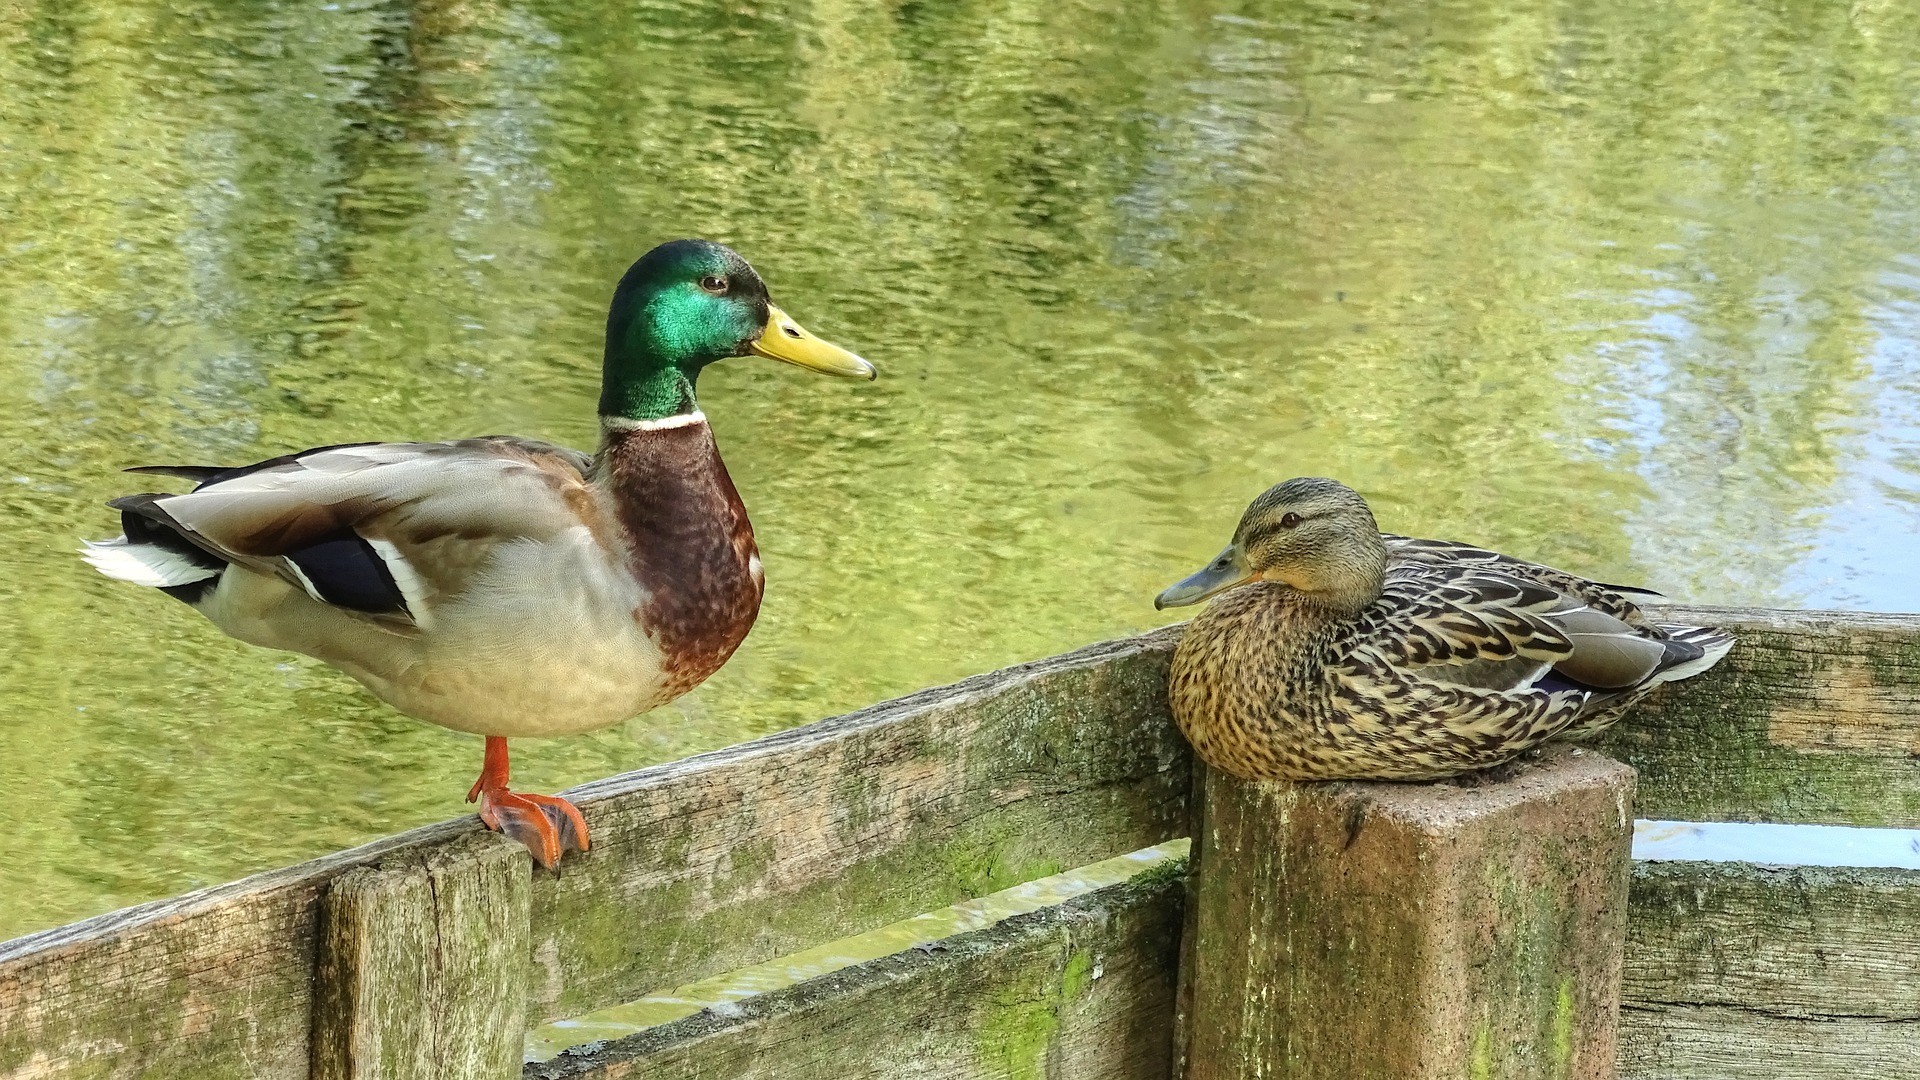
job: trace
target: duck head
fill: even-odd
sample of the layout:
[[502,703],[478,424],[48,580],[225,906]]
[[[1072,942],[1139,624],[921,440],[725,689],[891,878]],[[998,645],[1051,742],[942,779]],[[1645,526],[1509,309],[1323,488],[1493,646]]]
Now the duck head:
[[1295,478],[1269,488],[1246,509],[1229,545],[1203,569],[1164,590],[1155,598],[1156,609],[1194,604],[1239,585],[1256,581],[1281,582],[1321,605],[1337,611],[1357,613],[1380,596],[1387,559],[1386,549],[1367,503],[1357,492],[1335,481],[1322,478]]
[[648,421],[696,411],[694,388],[701,369],[728,357],[756,355],[783,361],[825,374],[868,379],[876,378],[874,366],[852,353],[813,336],[772,302],[765,282],[744,258],[723,244],[689,238],[660,244],[630,266],[615,290],[608,314],[600,412],[603,417]]

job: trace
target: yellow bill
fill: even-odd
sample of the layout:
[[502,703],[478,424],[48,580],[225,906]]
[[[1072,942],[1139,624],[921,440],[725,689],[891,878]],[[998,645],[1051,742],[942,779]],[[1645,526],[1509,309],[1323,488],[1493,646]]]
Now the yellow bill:
[[769,304],[769,317],[761,337],[748,348],[753,354],[794,364],[812,371],[839,376],[875,379],[878,373],[872,364],[851,352],[816,337],[802,327],[777,306]]

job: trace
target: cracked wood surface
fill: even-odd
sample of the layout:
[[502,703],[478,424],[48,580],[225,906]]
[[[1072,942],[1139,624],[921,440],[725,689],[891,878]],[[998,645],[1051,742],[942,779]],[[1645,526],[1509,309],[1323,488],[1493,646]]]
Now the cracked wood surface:
[[525,849],[502,837],[482,832],[443,847],[397,854],[376,867],[353,869],[334,882],[323,903],[313,1028],[312,1076],[317,1080],[510,1080],[521,1072],[527,991],[529,879]]
[[1648,863],[1637,865],[1632,885],[1621,1034],[1623,1080],[1768,1080],[1920,1076],[1920,871],[1864,868],[1766,867],[1735,863]]
[[[591,784],[572,793],[593,828],[593,852],[570,856],[557,873],[531,873],[529,1020],[573,1014],[721,972],[1185,834],[1188,754],[1165,711],[1164,682],[1172,638],[1164,634],[1101,645],[975,678],[727,749]],[[469,816],[233,884],[124,910],[0,945],[0,1077],[308,1077],[320,905],[331,882],[353,869],[466,841],[480,826]]]
[[606,1044],[577,1049],[527,1069],[527,1080],[699,1080],[895,1080],[907,1076],[951,1080],[1165,1080],[1169,1073],[1171,1018],[1184,889],[1177,868],[1165,868],[987,928],[946,939],[939,950],[909,950]]

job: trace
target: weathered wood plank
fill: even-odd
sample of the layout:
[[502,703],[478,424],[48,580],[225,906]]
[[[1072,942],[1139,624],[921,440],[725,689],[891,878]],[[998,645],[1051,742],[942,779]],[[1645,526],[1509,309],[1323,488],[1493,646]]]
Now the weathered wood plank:
[[[534,881],[534,1015],[569,1014],[747,963],[1063,867],[1182,834],[1188,763],[1161,696],[1172,630],[966,681],[754,743],[590,786],[581,796],[597,829],[594,855]],[[318,899],[333,877],[393,854],[447,844],[475,829],[469,817],[259,877],[0,944],[0,1076],[305,1076]],[[1714,610],[1667,613],[1731,626],[1743,639],[1717,671],[1664,691],[1608,736],[1603,746],[1641,769],[1643,815],[1920,826],[1920,617]]]
[[1621,1075],[1628,1080],[1764,1080],[1920,1076],[1920,871],[1854,868],[1771,868],[1735,863],[1647,863],[1637,865],[1632,883],[1622,1022]]
[[1681,820],[1738,820],[1920,827],[1920,615],[1667,607],[1657,612],[1664,619],[1724,626],[1739,635],[1735,649],[1718,667],[1696,678],[1662,688],[1599,740],[1598,747],[1634,766],[1640,774],[1639,816]]
[[1164,688],[1171,639],[1158,635],[1094,648],[679,763],[587,786],[574,799],[587,813],[596,843],[590,857],[534,881],[534,1012],[539,1018],[572,1015],[745,965],[1185,834],[1188,749],[1167,717]]
[[305,1078],[309,1068],[310,989],[313,981],[317,900],[331,878],[394,852],[448,841],[479,826],[446,823],[268,874],[103,916],[0,944],[0,1076],[21,1080],[60,1077]]
[[1633,783],[1632,771],[1592,751],[1560,746],[1506,778],[1467,788],[1446,784],[1248,782],[1207,770],[1194,861],[1187,969],[1183,971],[1180,1076],[1188,1080],[1281,1076],[1305,1080],[1446,1080],[1467,1076],[1529,1080],[1611,1080],[1614,1071]]
[[1663,1007],[1629,1004],[1622,1014],[1623,1055],[1619,1080],[1909,1080],[1920,1075],[1920,1040],[1911,1021],[1892,1022],[1863,1017],[1783,1018],[1722,1006]]
[[394,856],[378,866],[355,869],[335,880],[323,901],[313,1031],[313,1080],[510,1080],[520,1074],[528,981],[529,867],[524,848],[494,834],[477,834],[442,847]]
[[[775,956],[1022,881],[1183,835],[1189,771],[1187,752],[1166,716],[1163,687],[1171,636],[1164,634],[1104,645],[975,678],[733,748],[588,785],[575,794],[594,827],[595,850],[533,880],[532,1014],[542,1018],[581,1011]],[[0,1077],[126,1076],[303,1078],[307,1076],[319,898],[332,880],[354,868],[456,842],[479,828],[467,817],[290,868],[0,944]]]
[[1169,1068],[1172,997],[1184,891],[1178,864],[976,932],[949,938],[934,950],[912,950],[742,1002],[720,1015],[712,1010],[620,1041],[572,1051],[526,1070],[527,1080],[618,1080],[623,1077],[750,1080],[894,1080],[903,1076],[951,1080],[1166,1080]]

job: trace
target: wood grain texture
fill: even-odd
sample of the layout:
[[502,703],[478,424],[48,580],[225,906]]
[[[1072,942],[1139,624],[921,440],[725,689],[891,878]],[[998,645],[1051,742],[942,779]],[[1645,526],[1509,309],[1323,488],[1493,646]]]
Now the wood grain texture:
[[1182,991],[1181,1077],[1191,1080],[1276,1076],[1305,1080],[1449,1080],[1467,1076],[1525,1080],[1611,1080],[1617,1053],[1615,1030],[1625,926],[1632,774],[1598,753],[1560,746],[1506,778],[1466,788],[1445,784],[1247,782],[1208,769],[1204,778]]
[[1189,754],[1167,714],[1164,683],[1172,639],[1157,635],[1094,648],[888,703],[850,716],[579,789],[573,798],[590,819],[595,850],[534,882],[534,1017],[573,1015],[739,967],[1185,834]]
[[523,847],[493,834],[479,834],[442,847],[392,857],[378,866],[355,869],[335,880],[323,903],[313,1029],[313,1080],[510,1080],[521,1072],[528,968],[529,864]]
[[578,1049],[527,1069],[528,1080],[612,1080],[643,1076],[651,1080],[898,1080],[909,1076],[953,1080],[1164,1080],[1168,1077],[1173,986],[1184,890],[1175,865],[973,933],[947,939],[931,950],[911,950],[741,1002],[719,1015],[713,1010],[613,1043]]
[[1653,612],[1661,620],[1726,627],[1739,637],[1733,650],[1719,666],[1697,678],[1661,687],[1595,745],[1639,770],[1639,816],[1683,820],[1734,820],[1920,827],[1920,615],[1664,607]]
[[1620,1080],[1910,1080],[1920,1076],[1920,1038],[1913,1021],[1893,1022],[1866,1017],[1832,1016],[1818,1019],[1774,1017],[1748,1010],[1721,1006],[1664,1007],[1629,1004],[1623,1011]]
[[[744,745],[592,784],[573,793],[592,825],[595,849],[532,881],[532,1019],[575,1013],[775,956],[1184,834],[1188,754],[1165,711],[1164,676],[1173,638],[1164,634],[1098,646],[934,689]],[[0,944],[0,1077],[306,1077],[311,1056],[312,999],[320,898],[337,876],[396,857],[418,857],[480,831],[469,816],[283,870]]]
[[1920,1076],[1920,871],[1857,868],[1763,867],[1738,863],[1646,863],[1637,865],[1632,884],[1622,1026],[1621,1074],[1629,1080],[1766,1080]]
[[309,1067],[310,988],[313,982],[318,899],[332,878],[398,851],[445,842],[479,828],[477,823],[447,823],[380,841],[362,848],[172,899],[130,908],[0,945],[0,1075],[10,1079],[140,1077],[227,1080],[232,1077],[305,1078]]

